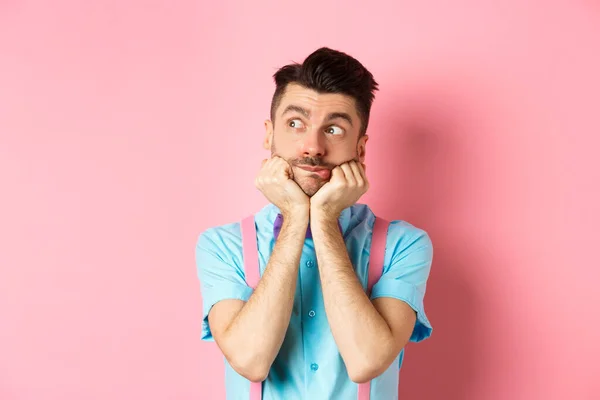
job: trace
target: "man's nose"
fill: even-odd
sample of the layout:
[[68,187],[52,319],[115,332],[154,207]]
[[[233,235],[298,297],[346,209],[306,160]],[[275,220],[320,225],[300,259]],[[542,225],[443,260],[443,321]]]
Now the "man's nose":
[[311,130],[306,132],[302,141],[302,152],[304,157],[323,157],[325,154],[325,146],[324,139],[319,131]]

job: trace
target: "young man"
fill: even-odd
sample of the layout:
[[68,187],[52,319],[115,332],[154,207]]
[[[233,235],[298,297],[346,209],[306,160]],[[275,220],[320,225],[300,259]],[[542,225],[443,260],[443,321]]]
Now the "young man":
[[376,218],[369,207],[355,203],[369,188],[364,164],[369,116],[377,85],[371,73],[349,55],[322,47],[308,56],[304,63],[284,66],[274,75],[276,87],[271,106],[271,119],[265,122],[266,134],[263,147],[271,151],[271,158],[263,161],[255,183],[270,203],[255,215],[241,222],[208,229],[199,236],[196,251],[196,260],[203,299],[203,339],[216,341],[225,358],[227,399],[269,399],[362,399],[387,400],[396,398],[404,347],[409,340],[417,342],[430,336],[432,328],[424,312],[423,301],[433,255],[432,243],[426,232],[400,220],[388,223]]

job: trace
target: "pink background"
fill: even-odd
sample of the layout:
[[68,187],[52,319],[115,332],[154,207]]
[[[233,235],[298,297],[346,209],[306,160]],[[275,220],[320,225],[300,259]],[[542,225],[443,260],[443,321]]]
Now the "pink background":
[[252,184],[261,160],[269,154],[260,148],[273,87],[271,77],[277,68],[324,45],[351,53],[371,69],[382,87],[373,108],[367,159],[373,189],[362,199],[383,217],[404,219],[429,231],[436,249],[426,304],[434,329],[433,338],[419,345],[409,344],[400,387],[401,399],[495,399],[600,399],[599,288],[598,234],[600,115],[600,3],[593,1],[369,1],[357,6],[328,1],[281,2],[103,1],[7,1],[0,2],[0,355],[0,399],[223,399],[223,363],[216,346],[200,342],[201,299],[193,260],[196,236],[208,226],[235,221],[266,204]]

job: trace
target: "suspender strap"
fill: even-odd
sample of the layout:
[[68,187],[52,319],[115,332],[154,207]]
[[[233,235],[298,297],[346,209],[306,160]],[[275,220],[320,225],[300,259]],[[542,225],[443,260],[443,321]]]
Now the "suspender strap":
[[[374,224],[373,231],[370,253],[370,257],[368,271],[368,276],[367,295],[370,296],[373,286],[380,278],[383,272],[385,252],[387,233],[389,225],[389,222],[376,217]],[[358,385],[358,400],[370,400],[371,381]]]
[[247,285],[254,289],[255,289],[260,278],[260,273],[255,222],[253,215],[244,219],[243,220],[241,225],[242,233],[243,259],[245,278]]
[[[242,220],[241,224],[243,255],[243,263],[246,283],[255,290],[260,278],[260,270],[258,253],[256,229],[254,217],[253,215]],[[250,382],[250,395],[249,400],[262,400],[262,382]]]
[[375,283],[379,280],[383,272],[387,234],[389,226],[389,222],[376,217],[374,223],[370,253],[370,257],[368,271],[368,288],[367,292],[369,296]]

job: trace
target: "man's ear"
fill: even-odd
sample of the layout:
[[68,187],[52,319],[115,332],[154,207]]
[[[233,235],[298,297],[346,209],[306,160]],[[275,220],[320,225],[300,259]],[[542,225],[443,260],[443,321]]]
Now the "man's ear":
[[273,124],[271,120],[265,120],[264,124],[265,126],[265,138],[263,144],[263,148],[270,151],[271,149],[273,138]]
[[365,159],[366,151],[366,144],[369,138],[366,134],[361,136],[358,140],[357,149],[357,154],[358,158],[361,163],[364,163]]

